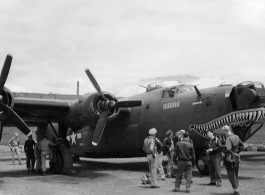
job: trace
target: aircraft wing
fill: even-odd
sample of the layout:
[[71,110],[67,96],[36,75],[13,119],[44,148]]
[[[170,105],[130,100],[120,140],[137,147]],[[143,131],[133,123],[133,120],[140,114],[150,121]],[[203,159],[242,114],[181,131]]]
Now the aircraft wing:
[[[69,111],[70,107],[70,104],[71,100],[46,99],[29,98],[21,97],[15,97],[14,100],[14,110],[26,123],[43,122],[47,122],[47,120],[51,120],[58,119]],[[7,124],[12,121],[13,121],[12,117],[7,117],[9,118],[5,119],[5,124]]]

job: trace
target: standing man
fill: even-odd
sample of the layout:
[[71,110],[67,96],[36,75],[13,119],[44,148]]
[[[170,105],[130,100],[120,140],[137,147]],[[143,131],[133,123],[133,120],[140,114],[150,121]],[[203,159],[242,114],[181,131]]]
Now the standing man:
[[20,145],[19,140],[18,133],[13,134],[16,136],[14,137],[12,137],[9,141],[9,146],[11,150],[12,154],[12,161],[14,165],[15,163],[14,157],[16,153],[18,159],[19,165],[22,165],[21,161],[20,152]]
[[153,128],[149,130],[149,134],[147,138],[144,140],[143,149],[144,151],[147,155],[147,159],[149,166],[150,175],[151,179],[151,188],[159,188],[156,183],[157,163],[157,157],[155,141],[155,135],[157,131],[155,128]]
[[222,129],[224,133],[227,137],[225,145],[224,153],[225,153],[224,163],[226,167],[227,171],[227,175],[232,186],[234,191],[233,195],[240,195],[238,188],[239,187],[238,180],[238,174],[240,159],[239,153],[243,150],[243,144],[239,137],[231,132],[231,130],[229,126],[225,125]]
[[50,146],[54,146],[55,144],[50,141],[50,139],[49,141],[45,135],[44,137],[39,143],[38,149],[41,151],[41,167],[43,174],[43,176],[45,176],[46,168],[46,156],[50,154]]
[[175,150],[175,155],[174,162],[177,163],[177,170],[175,183],[175,187],[173,190],[173,192],[178,192],[180,191],[180,187],[181,181],[183,174],[185,175],[186,179],[186,193],[190,193],[191,182],[192,176],[192,169],[195,165],[195,153],[194,148],[192,143],[190,143],[189,134],[190,133],[186,132],[183,135],[183,140],[178,142],[176,145]]
[[165,138],[163,143],[164,145],[165,151],[167,155],[168,160],[167,169],[167,176],[165,177],[169,178],[176,177],[172,174],[174,173],[173,164],[174,147],[174,144],[172,139],[173,137],[173,132],[172,130],[168,130],[166,133],[166,138]]
[[222,152],[221,148],[222,144],[220,140],[216,137],[215,137],[211,131],[208,131],[207,134],[209,141],[207,141],[205,145],[207,154],[209,155],[208,162],[209,171],[210,175],[210,183],[206,185],[215,185],[219,187],[221,187],[221,158]]
[[155,142],[157,150],[157,168],[163,182],[164,180],[165,182],[165,175],[163,165],[162,163],[163,159],[163,151],[164,147],[160,140],[157,138],[155,138]]
[[183,135],[185,132],[185,130],[181,130],[177,132],[176,132],[174,137],[173,138],[174,148],[177,142],[182,140],[183,139]]
[[36,164],[35,171],[37,172],[41,172],[41,151],[39,149],[39,143],[41,142],[37,142],[37,144],[35,146],[34,150],[36,158]]
[[35,160],[35,156],[34,151],[36,143],[32,138],[32,135],[29,135],[28,138],[28,140],[26,140],[24,145],[24,149],[26,156],[26,162],[28,171],[32,171],[34,170]]

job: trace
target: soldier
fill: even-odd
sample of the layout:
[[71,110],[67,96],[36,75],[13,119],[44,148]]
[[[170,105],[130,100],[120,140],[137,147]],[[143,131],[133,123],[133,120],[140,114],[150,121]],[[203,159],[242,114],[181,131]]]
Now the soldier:
[[39,142],[37,142],[37,144],[35,146],[34,150],[36,158],[36,164],[35,171],[40,172],[41,172],[41,151],[39,149]]
[[174,137],[173,138],[174,148],[177,142],[182,140],[183,139],[183,135],[185,132],[185,130],[181,130],[177,132],[176,132]]
[[233,195],[240,195],[238,188],[239,187],[238,180],[238,173],[240,160],[239,151],[240,153],[243,149],[243,144],[239,137],[231,132],[231,130],[229,126],[225,125],[222,129],[224,133],[227,137],[224,150],[225,155],[224,162],[225,165],[227,170],[227,175],[232,186],[234,191]]
[[144,140],[143,149],[147,155],[147,159],[149,166],[150,175],[151,179],[151,188],[158,188],[160,187],[156,185],[156,181],[157,165],[157,156],[155,142],[155,135],[157,131],[155,128],[153,128],[149,130],[149,136]]
[[165,176],[164,169],[162,164],[163,156],[163,149],[164,147],[160,140],[157,138],[155,138],[155,140],[157,151],[157,165],[158,171],[161,177],[162,181],[165,181]]
[[169,130],[166,133],[166,137],[163,142],[166,154],[168,159],[167,170],[167,176],[165,177],[169,178],[176,177],[173,174],[174,169],[173,168],[173,162],[174,148],[174,144],[172,139],[173,135],[173,131]]
[[171,191],[175,192],[179,192],[180,191],[180,187],[181,181],[183,174],[185,175],[186,179],[186,193],[190,193],[191,182],[192,176],[192,169],[195,165],[195,154],[193,145],[190,141],[188,132],[185,132],[183,135],[183,140],[178,142],[176,145],[175,150],[174,161],[177,165],[177,171],[175,183],[175,188]]
[[22,165],[21,161],[20,152],[20,145],[19,140],[18,133],[13,134],[16,136],[14,137],[12,137],[9,141],[9,146],[11,150],[12,154],[12,160],[13,164],[15,164],[14,157],[16,153],[19,163],[19,165]]
[[33,171],[34,169],[35,161],[35,157],[34,150],[36,143],[32,138],[32,135],[29,135],[27,140],[24,145],[24,149],[26,156],[26,162],[28,171]]
[[41,167],[43,174],[43,176],[45,176],[46,168],[46,156],[50,154],[50,146],[54,146],[55,144],[50,141],[50,139],[49,141],[45,135],[44,137],[39,143],[38,149],[41,151]]
[[210,183],[206,185],[215,185],[219,187],[221,187],[221,158],[222,152],[221,148],[222,144],[220,140],[216,137],[214,136],[212,132],[208,131],[207,134],[207,135],[209,139],[205,144],[207,154],[209,155],[208,162],[210,177]]

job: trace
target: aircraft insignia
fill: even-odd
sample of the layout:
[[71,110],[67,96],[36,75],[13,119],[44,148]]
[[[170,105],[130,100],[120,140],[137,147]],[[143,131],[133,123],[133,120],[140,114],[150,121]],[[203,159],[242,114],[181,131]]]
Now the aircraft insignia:
[[76,133],[72,132],[72,135],[68,135],[67,138],[68,141],[72,140],[71,141],[72,146],[74,144],[76,144],[76,139],[80,139],[81,137],[81,133],[74,134]]

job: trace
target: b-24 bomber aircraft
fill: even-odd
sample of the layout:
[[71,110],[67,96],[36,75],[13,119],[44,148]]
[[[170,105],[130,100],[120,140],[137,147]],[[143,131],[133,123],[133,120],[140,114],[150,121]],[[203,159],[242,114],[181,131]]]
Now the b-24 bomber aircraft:
[[38,142],[45,135],[61,140],[61,144],[54,151],[55,164],[52,165],[55,172],[65,173],[73,168],[73,161],[72,156],[78,157],[101,158],[116,158],[139,157],[145,156],[142,148],[144,140],[148,133],[149,129],[154,128],[158,129],[157,136],[160,140],[164,139],[166,131],[170,129],[175,132],[183,129],[190,132],[190,137],[193,141],[196,154],[198,170],[203,174],[208,174],[208,169],[204,151],[204,144],[207,139],[205,130],[210,130],[220,139],[224,140],[225,136],[221,130],[222,126],[229,125],[235,133],[244,141],[248,139],[263,126],[265,115],[265,92],[264,85],[259,82],[243,82],[235,86],[225,84],[215,87],[200,90],[195,86],[184,84],[168,87],[155,83],[148,85],[146,92],[129,97],[117,99],[113,94],[102,91],[97,82],[89,70],[85,71],[97,92],[80,95],[74,100],[46,99],[15,97],[9,89],[4,86],[11,66],[12,56],[7,55],[0,77],[1,100],[0,105],[0,136],[2,136],[3,126],[14,125],[26,135],[31,133],[29,126],[37,126],[36,134]]

